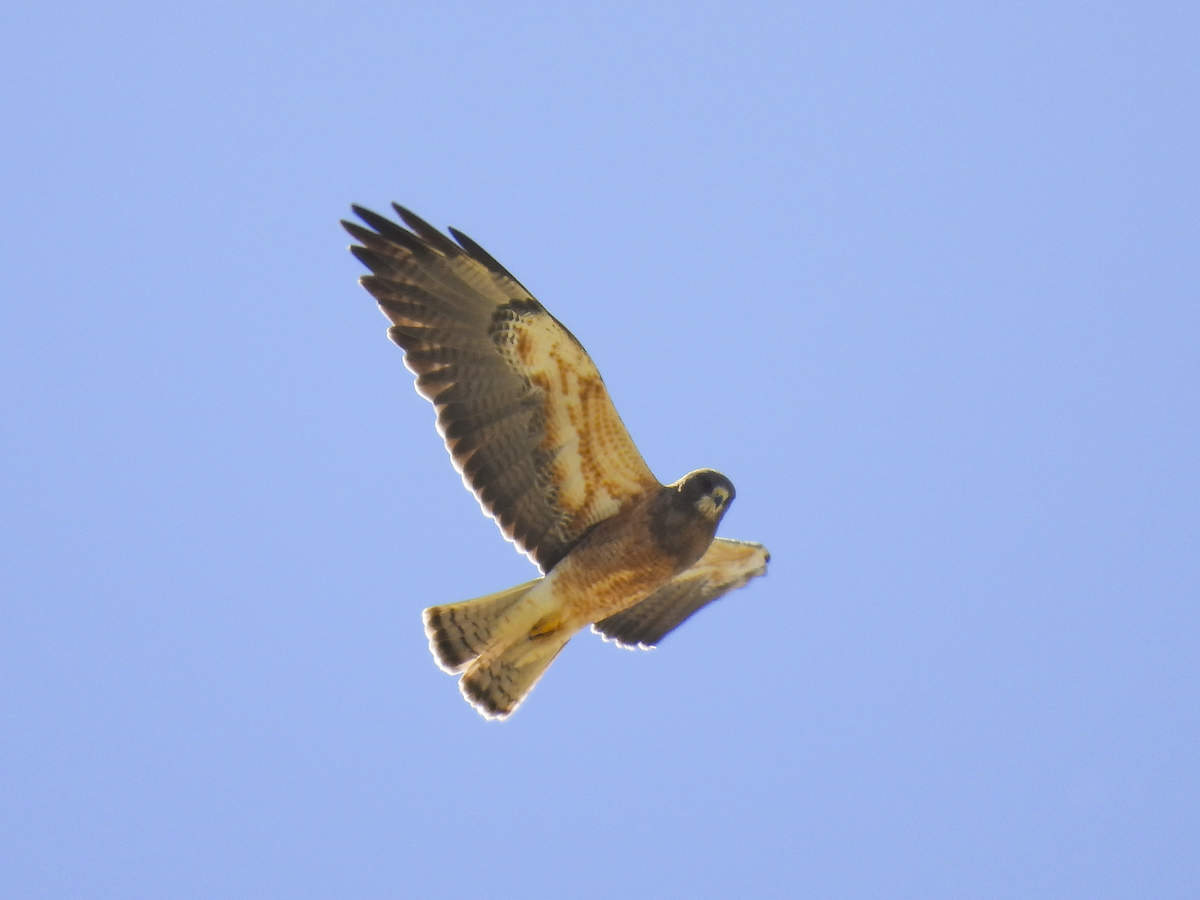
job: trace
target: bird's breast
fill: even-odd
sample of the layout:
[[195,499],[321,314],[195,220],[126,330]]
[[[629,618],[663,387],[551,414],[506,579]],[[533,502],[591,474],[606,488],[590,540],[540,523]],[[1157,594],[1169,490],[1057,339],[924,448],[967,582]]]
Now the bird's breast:
[[635,508],[600,523],[548,574],[547,579],[553,581],[552,590],[563,605],[564,616],[578,623],[579,627],[617,613],[640,601],[666,584],[679,572],[681,561],[676,554],[667,551],[652,534],[647,510]]

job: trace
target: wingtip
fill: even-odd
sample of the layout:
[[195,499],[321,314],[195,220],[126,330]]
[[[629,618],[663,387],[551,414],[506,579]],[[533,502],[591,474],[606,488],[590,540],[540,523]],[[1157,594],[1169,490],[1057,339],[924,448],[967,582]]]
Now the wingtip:
[[[361,263],[374,272],[380,267],[381,261],[378,254],[374,251],[364,246],[353,244],[349,246],[349,250]],[[360,284],[364,283],[361,279],[370,276],[360,276]]]
[[518,280],[501,264],[489,253],[470,237],[454,227],[449,227],[448,232],[466,252],[472,258],[494,272],[504,276],[519,284]]
[[398,216],[419,239],[438,252],[449,257],[453,257],[463,254],[462,249],[438,229],[408,209],[393,201],[391,205]]
[[422,234],[426,232],[431,232],[444,239],[445,237],[441,232],[422,218],[407,208],[394,201],[391,204],[394,211],[406,225],[418,234]]

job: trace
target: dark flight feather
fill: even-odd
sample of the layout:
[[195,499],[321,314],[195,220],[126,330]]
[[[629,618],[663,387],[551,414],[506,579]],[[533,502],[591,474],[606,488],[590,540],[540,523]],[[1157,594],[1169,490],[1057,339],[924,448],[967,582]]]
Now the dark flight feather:
[[369,229],[351,221],[342,224],[359,243],[351,251],[373,273],[360,279],[393,324],[388,334],[405,352],[406,365],[417,375],[417,390],[435,404],[438,425],[457,470],[505,535],[548,572],[591,527],[661,485],[646,465],[618,417],[596,368],[576,339],[533,298],[492,256],[460,232],[452,231],[455,242],[403,207],[394,207],[407,228],[363,207],[352,207]]

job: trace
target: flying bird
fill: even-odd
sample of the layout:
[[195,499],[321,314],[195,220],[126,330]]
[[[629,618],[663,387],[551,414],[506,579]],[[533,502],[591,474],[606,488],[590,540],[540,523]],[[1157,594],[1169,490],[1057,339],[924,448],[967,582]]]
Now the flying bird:
[[486,719],[504,719],[516,709],[568,641],[586,626],[622,646],[650,648],[705,605],[765,572],[769,556],[763,545],[714,537],[735,495],[733,483],[718,471],[700,468],[665,486],[653,475],[621,421],[595,365],[577,339],[500,264],[470,238],[451,227],[449,238],[401,206],[392,204],[403,225],[356,205],[351,207],[364,224],[341,222],[358,243],[350,250],[372,273],[359,279],[392,324],[388,336],[402,348],[419,392],[434,404],[440,431],[456,470],[504,535],[537,565],[542,577],[485,597],[424,609],[423,620],[433,656],[444,672],[461,675],[459,687],[465,697]]

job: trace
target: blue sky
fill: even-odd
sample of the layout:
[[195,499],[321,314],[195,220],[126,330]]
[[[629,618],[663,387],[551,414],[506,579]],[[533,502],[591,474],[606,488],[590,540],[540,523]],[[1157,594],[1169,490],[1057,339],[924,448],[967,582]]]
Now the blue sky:
[[[13,898],[428,897],[1192,898],[1199,894],[1200,418],[1200,11],[1189,3],[1050,3],[603,4],[10,4],[0,16],[0,234],[0,546],[0,894]],[[512,721],[484,723],[431,661],[419,623],[422,607],[495,591],[533,575],[461,486],[336,225],[353,201],[382,210],[391,199],[471,235],[510,269],[587,345],[646,460],[663,481],[705,465],[727,473],[739,491],[721,533],[768,544],[771,573],[695,618],[651,653],[625,653],[587,633],[574,640]]]

